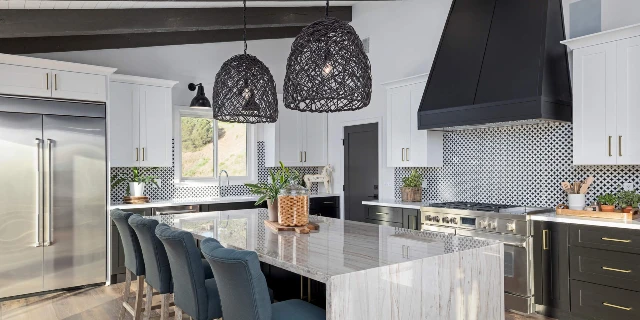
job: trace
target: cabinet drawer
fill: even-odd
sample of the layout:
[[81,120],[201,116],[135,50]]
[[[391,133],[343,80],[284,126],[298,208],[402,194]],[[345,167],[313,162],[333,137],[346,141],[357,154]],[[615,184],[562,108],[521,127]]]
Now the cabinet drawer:
[[43,69],[19,66],[0,64],[0,93],[11,95],[26,96],[47,97],[51,97],[51,89],[50,85],[51,81],[51,76],[49,70]]
[[571,278],[579,280],[632,290],[640,291],[640,255],[610,251],[577,247],[572,247],[570,251]]
[[402,227],[403,218],[402,213],[402,208],[384,207],[372,206],[368,206],[366,216],[367,219],[377,220],[398,223],[400,224],[400,227]]
[[573,280],[571,282],[571,313],[589,319],[607,320],[612,319],[618,320],[635,319],[640,319],[640,292],[620,289]]
[[88,74],[54,70],[53,72],[52,96],[56,98],[61,98],[75,100],[98,101],[102,102],[106,101],[106,76],[100,75]]
[[640,231],[617,228],[600,227],[576,225],[571,225],[570,230],[570,242],[571,246],[576,246],[616,251],[635,253],[640,255]]
[[396,227],[402,228],[402,223],[384,221],[371,219],[365,219],[365,221],[363,222],[374,224],[387,226]]
[[339,208],[339,197],[317,197],[315,198],[311,198],[310,201],[310,206],[316,208]]

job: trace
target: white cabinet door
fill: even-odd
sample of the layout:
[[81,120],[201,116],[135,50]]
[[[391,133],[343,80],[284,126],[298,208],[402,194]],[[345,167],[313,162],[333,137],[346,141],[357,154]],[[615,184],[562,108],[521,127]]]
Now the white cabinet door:
[[410,148],[411,134],[410,121],[411,123],[411,103],[410,86],[406,86],[390,89],[388,93],[388,102],[387,109],[388,125],[387,130],[388,144],[387,148],[388,156],[388,163],[393,167],[407,167],[411,165],[406,159],[406,149]]
[[111,82],[110,87],[109,118],[110,163],[111,167],[131,167],[139,165],[139,128],[139,97],[136,85],[123,83]]
[[3,94],[23,96],[46,97],[51,97],[51,82],[52,76],[49,70],[45,69],[27,67],[10,65],[0,64],[0,93]]
[[138,85],[140,100],[140,166],[147,167],[172,167],[171,146],[172,133],[171,126],[172,113],[171,92],[171,88],[158,87]]
[[53,86],[52,97],[75,100],[98,101],[102,102],[106,101],[106,77],[102,75],[87,74],[81,73],[62,71],[52,71],[53,75]]
[[409,149],[405,151],[405,162],[404,166],[415,167],[441,167],[443,164],[443,131],[421,130],[418,129],[418,111],[424,91],[426,83],[423,82],[414,84],[409,87],[410,93],[410,120],[409,124],[410,134],[410,142]]
[[640,164],[640,126],[638,122],[640,118],[640,37],[635,37],[619,41],[617,44],[617,81],[615,86],[617,89],[617,94],[616,98],[617,102],[617,130],[616,143],[617,165],[636,165]]
[[573,106],[574,137],[573,141],[574,165],[616,164],[617,160],[616,153],[617,149],[616,108],[615,86],[616,80],[616,42],[611,42],[600,45],[588,47],[574,51],[573,80],[574,99]]
[[326,166],[328,161],[327,152],[328,154],[328,135],[327,120],[328,116],[324,113],[300,113],[303,121],[302,126],[304,140],[303,155],[303,165],[315,167]]
[[268,149],[266,153],[267,157],[265,166],[278,167],[280,161],[286,166],[301,166],[303,154],[302,152],[303,146],[303,132],[302,128],[303,116],[300,112],[285,108],[281,102],[279,105],[279,115],[276,123],[267,125],[274,131],[271,134],[265,135],[265,147]]

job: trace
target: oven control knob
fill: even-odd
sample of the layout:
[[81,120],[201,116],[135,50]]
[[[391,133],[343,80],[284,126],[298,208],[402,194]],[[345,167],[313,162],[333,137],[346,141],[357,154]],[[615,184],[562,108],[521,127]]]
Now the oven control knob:
[[445,217],[442,219],[443,223],[449,223],[449,221],[450,221],[448,217]]
[[488,224],[487,220],[486,219],[484,220],[480,220],[479,223],[480,228],[482,228],[486,229]]
[[507,223],[506,227],[507,231],[510,231],[515,232],[515,221]]
[[438,222],[440,222],[440,218],[437,216],[435,216],[431,219],[434,219],[431,221],[436,222],[440,223]]
[[488,225],[489,229],[497,229],[497,222],[495,221],[490,221]]
[[457,224],[457,218],[453,217],[455,218],[451,218],[450,221],[451,224]]
[[426,221],[432,221],[432,216],[430,215],[426,215],[425,218]]

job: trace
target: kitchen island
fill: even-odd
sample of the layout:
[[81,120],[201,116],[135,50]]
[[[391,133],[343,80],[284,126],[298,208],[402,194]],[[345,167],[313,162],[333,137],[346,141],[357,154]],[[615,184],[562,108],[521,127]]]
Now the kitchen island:
[[263,262],[326,284],[326,307],[328,319],[504,319],[504,283],[503,244],[498,242],[435,232],[423,232],[323,217],[311,217],[320,227],[319,231],[307,235],[290,232],[275,233],[264,225],[268,213],[263,209],[208,212],[163,216],[161,220],[175,228],[191,232],[199,240],[209,237],[215,238],[227,247],[255,251]]

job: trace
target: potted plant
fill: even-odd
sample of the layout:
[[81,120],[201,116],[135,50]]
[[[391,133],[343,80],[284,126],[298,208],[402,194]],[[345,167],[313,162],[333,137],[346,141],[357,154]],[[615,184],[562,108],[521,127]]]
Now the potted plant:
[[623,212],[628,213],[632,212],[636,208],[637,208],[640,201],[640,196],[634,191],[621,190],[618,194],[618,203],[623,210]]
[[608,193],[606,194],[600,195],[596,198],[600,206],[602,212],[614,212],[615,210],[615,205],[617,202],[617,198],[614,194]]
[[[114,174],[111,178],[111,189],[115,189],[117,187],[122,183],[128,183],[127,188],[127,194],[136,197],[143,196],[144,190],[145,185],[151,184],[151,183],[158,187],[157,180],[156,182],[157,177],[155,176],[148,175],[143,168],[133,167],[131,169],[131,174],[120,175]],[[157,168],[149,168],[146,170],[152,170]]]
[[402,179],[403,185],[401,189],[402,201],[413,202],[422,202],[421,196],[421,190],[422,179],[421,175],[416,171],[418,170],[413,170],[409,176]]
[[282,162],[280,162],[280,169],[277,173],[270,169],[270,177],[271,181],[269,183],[245,184],[251,193],[259,196],[259,198],[255,204],[257,206],[261,204],[266,200],[269,214],[269,221],[278,221],[277,201],[280,190],[293,183],[301,180],[301,176],[296,170],[292,169],[286,168]]

